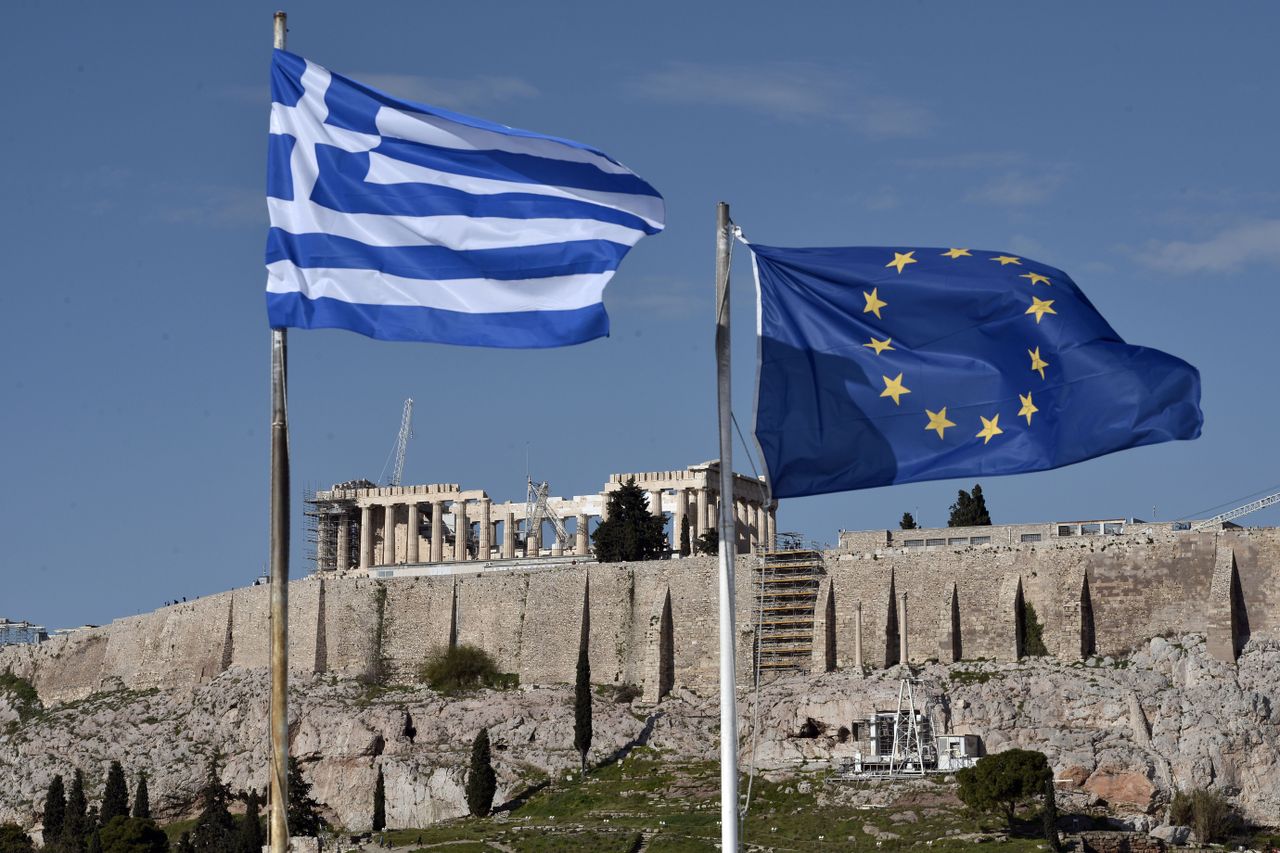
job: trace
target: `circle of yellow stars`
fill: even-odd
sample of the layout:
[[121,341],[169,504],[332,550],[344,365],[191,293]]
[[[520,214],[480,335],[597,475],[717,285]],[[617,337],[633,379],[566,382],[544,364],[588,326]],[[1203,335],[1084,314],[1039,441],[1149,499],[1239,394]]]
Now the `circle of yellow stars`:
[[[935,411],[925,408],[927,423],[923,429],[935,432],[940,440],[945,440],[947,430],[959,426],[947,417],[947,406]],[[879,396],[892,399],[895,406],[900,406],[902,396],[912,393],[904,383],[904,372],[899,372],[895,377],[881,376],[884,387]],[[999,426],[1000,413],[995,411],[990,418],[979,414],[981,428],[973,437],[982,439],[984,446],[1006,431]],[[1032,294],[1030,305],[1023,314],[1033,317],[1038,327],[1046,315],[1057,315],[1053,299],[1042,299]],[[871,313],[878,319],[883,319],[881,311],[890,304],[879,296],[879,288],[863,292],[865,303],[863,314]],[[915,256],[918,249],[905,252],[894,251],[894,258],[884,265],[901,274],[908,265],[919,263]],[[1016,417],[1025,418],[1028,427],[1032,426],[1033,416],[1040,411],[1033,401],[1033,391],[1018,395],[1021,406]],[[1046,379],[1046,370],[1050,365],[1038,347],[1027,350],[1031,371],[1038,374],[1042,381]],[[869,341],[861,346],[873,350],[874,356],[880,356],[887,351],[896,351],[889,336],[881,340],[872,335]],[[1017,276],[1028,281],[1031,287],[1038,285],[1053,286],[1050,277],[1030,270]],[[986,259],[1003,267],[1010,266],[1022,267],[1022,257],[1000,254]],[[964,248],[950,248],[940,255],[953,260],[974,257],[970,249]]]

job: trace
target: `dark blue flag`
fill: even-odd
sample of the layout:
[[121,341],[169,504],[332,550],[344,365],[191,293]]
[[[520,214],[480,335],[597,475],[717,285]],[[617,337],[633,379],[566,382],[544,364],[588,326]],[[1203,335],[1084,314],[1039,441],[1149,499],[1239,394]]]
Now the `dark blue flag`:
[[926,480],[1008,474],[1054,468],[1131,447],[1199,436],[1202,423],[1199,374],[1193,366],[1164,352],[1124,343],[1065,272],[1015,255],[967,249],[866,247],[793,249],[754,245],[760,294],[760,370],[755,427],[775,497],[792,497]]

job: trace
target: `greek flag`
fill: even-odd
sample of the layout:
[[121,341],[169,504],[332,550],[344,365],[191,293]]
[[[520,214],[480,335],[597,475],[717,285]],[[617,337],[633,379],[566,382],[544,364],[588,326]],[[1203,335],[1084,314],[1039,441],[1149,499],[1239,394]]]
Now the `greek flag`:
[[653,187],[605,154],[581,143],[520,130],[391,97],[280,49],[273,56],[267,195],[271,226],[266,247],[268,316],[271,327],[343,328],[381,340],[422,341],[489,347],[549,347],[576,344],[609,334],[602,292],[629,249],[642,237],[663,230],[665,203]]

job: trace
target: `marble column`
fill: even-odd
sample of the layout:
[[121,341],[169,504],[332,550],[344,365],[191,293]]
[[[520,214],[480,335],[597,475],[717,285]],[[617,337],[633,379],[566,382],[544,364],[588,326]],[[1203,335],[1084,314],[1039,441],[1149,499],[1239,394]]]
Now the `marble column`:
[[503,534],[502,557],[505,559],[513,559],[515,555],[515,527],[516,525],[513,511],[509,510],[505,512],[503,523]]
[[417,502],[411,502],[408,506],[408,514],[406,534],[406,562],[412,564],[418,563],[420,558],[419,547],[419,531],[420,527],[419,512],[419,506]]
[[467,560],[467,544],[469,524],[467,516],[466,500],[458,500],[453,502],[453,510],[455,522],[455,537],[454,560],[459,562]]
[[705,532],[705,514],[703,506],[706,494],[704,490],[698,490],[690,499],[689,511],[691,518],[691,537],[695,541],[701,537]]
[[345,572],[350,566],[349,546],[350,542],[350,517],[344,513],[339,518],[337,528],[337,536],[335,566],[338,571]]
[[608,519],[609,492],[601,492],[601,509],[599,517],[601,523]]
[[553,531],[553,535],[550,547],[550,552],[551,556],[563,556],[563,547],[559,536]]
[[589,544],[589,516],[585,514],[578,514],[575,541],[575,554],[579,556],[587,556]]
[[738,553],[745,553],[748,547],[749,537],[747,530],[747,505],[745,501],[734,499],[734,509],[736,544],[736,549]]
[[767,546],[772,549],[777,548],[776,514],[777,506],[777,502],[773,501],[768,508],[766,518],[766,538]]
[[768,512],[764,504],[759,504],[756,509],[756,533],[758,545],[758,550],[768,550],[773,547],[767,533],[767,518]]
[[536,557],[540,556],[542,526],[541,522],[534,523],[532,519],[526,519],[526,557]]
[[649,508],[652,515],[660,518],[663,516],[662,505],[662,492],[659,490],[649,490]]
[[[679,552],[681,548],[681,532],[685,521],[688,517],[689,505],[687,489],[679,488],[676,492],[676,505],[672,520],[672,527],[673,551]],[[689,543],[691,549],[694,535],[691,525],[689,532]]]
[[443,561],[444,532],[443,515],[443,501],[432,501],[431,541],[429,562],[434,563],[439,563]]
[[395,509],[394,504],[388,504],[384,507],[383,540],[383,545],[381,565],[393,565],[395,561],[395,532],[396,528]]
[[716,497],[708,491],[706,500],[704,502],[705,521],[704,525],[705,529],[718,529],[719,525],[719,502],[717,497]]
[[368,570],[372,565],[373,538],[372,507],[368,505],[361,507],[359,558],[359,569]]
[[748,546],[752,553],[757,552],[760,542],[760,530],[758,526],[758,506],[750,502],[746,503],[746,523]]
[[490,560],[491,542],[491,501],[488,497],[480,500],[479,540],[478,559],[485,561]]

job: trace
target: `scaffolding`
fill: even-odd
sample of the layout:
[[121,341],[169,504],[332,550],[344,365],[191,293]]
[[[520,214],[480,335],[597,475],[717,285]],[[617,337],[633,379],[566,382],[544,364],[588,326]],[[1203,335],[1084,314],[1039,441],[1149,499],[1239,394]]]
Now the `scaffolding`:
[[822,551],[812,543],[806,543],[797,533],[779,533],[775,549],[760,552],[756,566],[759,608],[756,642],[757,663],[760,671],[810,671],[813,651],[814,614],[819,586],[825,573]]
[[6,618],[0,618],[0,645],[37,644],[48,639],[48,633],[44,627],[25,621],[12,621]]
[[343,517],[348,518],[346,552],[349,563],[357,557],[359,545],[359,523],[360,513],[354,499],[336,496],[342,492],[375,487],[369,480],[358,480],[336,485],[330,492],[318,491],[310,483],[305,490],[304,515],[306,526],[307,558],[319,573],[351,568],[348,566],[338,566],[339,536],[342,529],[340,522]]

